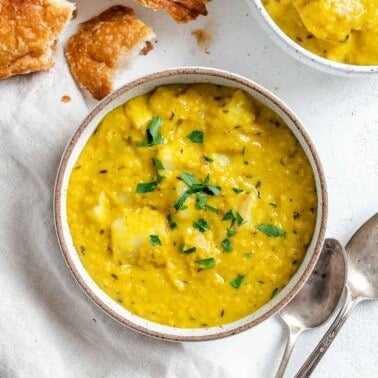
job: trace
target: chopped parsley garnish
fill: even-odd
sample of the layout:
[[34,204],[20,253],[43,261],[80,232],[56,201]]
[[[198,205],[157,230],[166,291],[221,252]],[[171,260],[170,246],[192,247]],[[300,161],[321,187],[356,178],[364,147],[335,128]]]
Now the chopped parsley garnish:
[[196,206],[197,209],[205,209],[206,207],[206,202],[207,198],[206,194],[202,193],[197,193],[196,196],[197,199]]
[[270,203],[268,204],[274,208],[277,208],[278,205],[275,203]]
[[222,221],[231,220],[231,228],[235,223],[236,219],[234,215],[232,210],[231,209],[223,216]]
[[150,235],[150,244],[153,246],[159,245],[161,246],[162,244],[160,239],[158,235]]
[[236,231],[231,229],[227,229],[227,237],[233,237],[236,233]]
[[164,167],[162,163],[159,159],[155,158],[153,161],[155,165],[157,178],[157,183],[159,184],[165,177]]
[[278,288],[274,288],[271,295],[270,299],[273,299],[276,295],[279,289]]
[[233,247],[231,241],[227,238],[223,240],[221,244],[223,249],[223,252],[228,253],[233,251]]
[[212,162],[215,160],[209,157],[204,155],[204,159],[208,162]]
[[196,179],[194,175],[190,173],[184,172],[183,171],[179,177],[182,181],[190,187],[195,184]]
[[280,228],[276,227],[275,225],[267,224],[261,224],[256,226],[256,229],[262,232],[268,236],[269,237],[284,237],[286,234],[286,232]]
[[245,191],[242,189],[240,189],[235,187],[231,189],[237,194],[239,194]]
[[193,130],[188,136],[187,134],[187,138],[191,140],[194,143],[203,143],[203,132],[198,130]]
[[150,120],[147,131],[146,130],[147,136],[147,140],[143,141],[138,144],[138,146],[142,147],[146,147],[155,145],[162,144],[164,143],[164,139],[160,134],[159,132],[161,127],[163,123],[161,118],[159,117],[154,117],[154,118]]
[[173,219],[171,215],[170,214],[167,216],[167,220],[170,228],[172,230],[176,228],[177,228],[177,224]]
[[[178,210],[182,207],[184,203],[190,194],[200,193],[205,194],[213,195],[217,195],[221,192],[221,187],[212,185],[208,185],[209,179],[210,181],[210,177],[208,174],[203,183],[196,183],[196,179],[195,176],[187,172],[183,172],[178,178],[185,182],[189,187],[189,189],[185,191],[179,199],[174,205],[174,209]],[[196,206],[204,206],[204,201],[203,196],[199,201],[197,196],[197,202]]]
[[221,211],[221,210],[215,207],[208,205],[206,205],[206,209],[207,209],[215,213],[219,214]]
[[231,209],[223,216],[222,221],[231,220],[231,228],[235,223],[236,222],[238,226],[240,226],[242,225],[244,220],[242,216],[237,212],[235,216],[233,212]]
[[196,247],[193,247],[186,249],[183,247],[182,252],[185,254],[190,254],[195,252],[196,251]]
[[254,256],[254,253],[245,253],[244,252],[243,257],[248,258],[250,258]]
[[239,288],[245,277],[245,275],[240,275],[240,274],[231,281],[230,282],[231,286],[235,288],[235,289],[239,289]]
[[209,226],[206,221],[203,218],[198,220],[193,223],[193,227],[197,229],[201,232],[205,232],[205,231],[209,230]]
[[215,259],[213,258],[208,258],[206,259],[196,260],[195,262],[202,268],[207,269],[216,267],[215,266]]
[[236,215],[236,221],[238,226],[241,226],[242,225],[244,221],[243,217],[238,213],[240,212],[237,212]]
[[153,191],[157,186],[157,182],[155,180],[154,182],[144,183],[140,183],[137,185],[136,192],[139,193],[145,193]]
[[186,192],[184,192],[182,196],[175,202],[174,207],[177,211],[178,210],[182,208],[184,203],[188,197],[188,193]]

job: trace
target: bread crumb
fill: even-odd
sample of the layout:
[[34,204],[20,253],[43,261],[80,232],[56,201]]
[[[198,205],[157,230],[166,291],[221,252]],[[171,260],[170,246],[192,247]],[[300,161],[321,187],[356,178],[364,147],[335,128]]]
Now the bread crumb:
[[151,42],[150,41],[146,41],[146,44],[144,48],[140,51],[140,55],[147,55],[153,48],[153,46]]
[[67,95],[63,95],[61,98],[61,100],[63,103],[67,103],[71,101],[71,97]]
[[213,23],[208,23],[204,28],[200,29],[193,30],[191,34],[196,38],[197,44],[205,53],[209,54],[209,48],[212,43],[214,39],[215,31],[215,27]]

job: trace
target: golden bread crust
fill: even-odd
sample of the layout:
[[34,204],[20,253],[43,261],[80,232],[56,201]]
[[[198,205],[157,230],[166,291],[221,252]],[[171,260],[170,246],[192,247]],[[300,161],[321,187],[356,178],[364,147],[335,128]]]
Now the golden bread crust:
[[116,70],[122,66],[122,59],[135,48],[139,48],[141,43],[154,36],[152,29],[145,25],[139,20],[135,18],[135,14],[133,10],[129,8],[121,6],[113,6],[99,15],[80,25],[78,32],[69,39],[66,48],[66,55],[73,77],[80,85],[88,90],[95,99],[101,99],[107,95],[112,91],[112,78]]
[[149,7],[155,10],[164,9],[169,13],[174,20],[180,23],[185,23],[195,19],[200,15],[206,16],[208,13],[205,4],[209,0],[135,0],[139,3],[147,7]]
[[0,79],[5,79],[13,75],[22,74],[49,69],[54,63],[52,56],[53,49],[58,35],[62,32],[63,28],[72,16],[74,8],[73,4],[61,2],[58,3],[53,0],[2,0],[0,3]]

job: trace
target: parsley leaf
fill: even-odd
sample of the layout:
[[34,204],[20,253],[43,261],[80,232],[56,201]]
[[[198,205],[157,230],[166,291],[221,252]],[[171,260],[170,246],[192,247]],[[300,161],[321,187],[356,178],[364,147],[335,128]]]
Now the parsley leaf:
[[185,192],[184,192],[182,196],[176,201],[173,207],[178,211],[181,208],[188,197],[188,195],[187,191]]
[[195,176],[193,174],[185,172],[182,172],[179,177],[182,181],[190,187],[194,185],[196,180]]
[[157,182],[155,180],[154,182],[144,183],[140,183],[137,185],[136,192],[139,193],[145,193],[153,191],[157,186]]
[[197,199],[196,206],[197,209],[205,209],[206,207],[206,202],[207,198],[206,194],[199,192],[201,193],[197,193],[196,196]]
[[231,209],[223,216],[222,221],[231,220],[231,227],[235,224],[236,220],[236,217],[234,215],[232,210]]
[[231,286],[235,288],[235,289],[239,289],[239,288],[245,277],[245,275],[240,275],[240,274],[231,281],[230,282]]
[[221,187],[212,185],[208,185],[210,177],[208,174],[203,183],[196,183],[196,179],[194,175],[190,173],[186,172],[182,172],[178,178],[184,182],[189,186],[189,189],[185,191],[179,199],[174,205],[174,209],[178,210],[182,207],[184,203],[190,194],[201,193],[201,196],[197,195],[197,200],[196,207],[200,209],[207,207],[205,194],[216,195],[221,192]]
[[235,187],[231,189],[236,193],[239,194],[245,191],[242,189],[240,189]]
[[206,209],[207,209],[215,213],[219,214],[221,211],[221,210],[217,208],[206,204]]
[[261,224],[256,226],[256,229],[262,232],[268,236],[269,237],[284,237],[286,234],[286,232],[280,228],[276,227],[275,225],[267,224]]
[[147,140],[139,143],[138,146],[142,147],[146,147],[164,143],[164,139],[160,134],[159,132],[161,127],[163,123],[161,118],[159,117],[155,117],[150,120],[147,131],[146,130],[147,136]]
[[195,262],[202,268],[207,269],[216,267],[215,266],[215,259],[213,258],[208,258],[206,259],[196,260]]
[[159,245],[161,246],[162,244],[160,239],[158,235],[150,235],[150,244],[153,246]]
[[206,221],[203,218],[198,220],[193,223],[193,227],[197,229],[201,232],[205,232],[205,231],[209,230],[209,226]]
[[277,208],[278,205],[274,203],[270,203],[268,204],[274,208]]
[[243,217],[238,213],[240,212],[237,212],[236,217],[236,221],[238,226],[241,226],[242,225],[244,221]]
[[250,253],[252,252],[248,253],[244,253],[243,256],[243,257],[248,258],[252,258],[250,257],[254,256],[254,253]]
[[167,220],[169,224],[170,229],[172,230],[176,228],[177,228],[177,224],[173,219],[171,215],[170,214],[167,216]]
[[157,183],[159,184],[165,177],[164,167],[162,163],[159,159],[155,158],[153,161],[155,165],[157,178]]
[[187,138],[191,140],[194,143],[203,143],[203,132],[198,130],[193,130],[188,136],[187,134]]
[[223,240],[221,244],[223,249],[223,252],[228,253],[233,251],[233,247],[231,241],[227,238]]
[[274,288],[271,295],[270,299],[273,299],[275,297],[279,290],[278,288]]
[[236,233],[236,231],[231,229],[227,229],[227,237],[231,237],[235,235]]
[[184,248],[183,246],[182,251],[184,254],[190,254],[195,252],[196,251],[196,247],[188,248],[189,249],[184,249]]
[[214,161],[215,160],[209,157],[204,155],[204,159],[208,162],[209,162],[209,163]]

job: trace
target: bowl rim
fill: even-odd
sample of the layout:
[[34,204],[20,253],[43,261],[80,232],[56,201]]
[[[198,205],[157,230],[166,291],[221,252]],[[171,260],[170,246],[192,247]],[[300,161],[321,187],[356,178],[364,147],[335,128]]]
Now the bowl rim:
[[260,25],[274,42],[285,51],[301,62],[311,67],[330,74],[345,76],[363,76],[376,75],[378,72],[378,65],[359,65],[347,64],[334,61],[321,57],[303,47],[293,40],[282,30],[278,26],[271,17],[264,6],[261,0],[248,0],[248,3],[254,3],[250,8],[254,16]]
[[[129,328],[146,335],[161,339],[172,341],[204,341],[218,339],[233,335],[254,327],[275,314],[288,303],[304,284],[314,268],[324,242],[328,212],[328,202],[325,176],[319,157],[311,140],[301,123],[288,106],[272,93],[253,81],[237,74],[212,68],[200,67],[179,67],[156,72],[139,78],[126,84],[108,96],[94,108],[84,120],[68,142],[61,159],[56,178],[53,201],[54,221],[58,242],[68,267],[78,284],[94,303],[98,305],[101,309],[116,320]],[[63,228],[63,221],[66,217],[61,208],[62,199],[66,199],[63,188],[63,181],[68,167],[68,163],[84,130],[89,126],[94,118],[107,106],[127,91],[154,80],[167,78],[173,76],[191,75],[202,75],[208,78],[221,78],[232,81],[250,88],[265,98],[280,109],[291,121],[305,142],[316,168],[312,167],[313,174],[318,178],[321,198],[322,202],[317,206],[318,216],[321,212],[318,235],[314,242],[313,250],[308,249],[306,253],[311,253],[309,260],[301,276],[286,296],[273,306],[270,310],[253,320],[228,330],[222,330],[222,326],[210,327],[210,329],[219,327],[220,331],[203,335],[196,335],[190,334],[190,327],[186,335],[171,334],[139,325],[121,315],[102,300],[89,285],[76,267],[71,253],[78,255],[78,251],[71,252]],[[167,326],[172,329],[178,329],[177,327]],[[181,83],[178,77],[177,83]],[[104,291],[97,286],[98,290]]]

